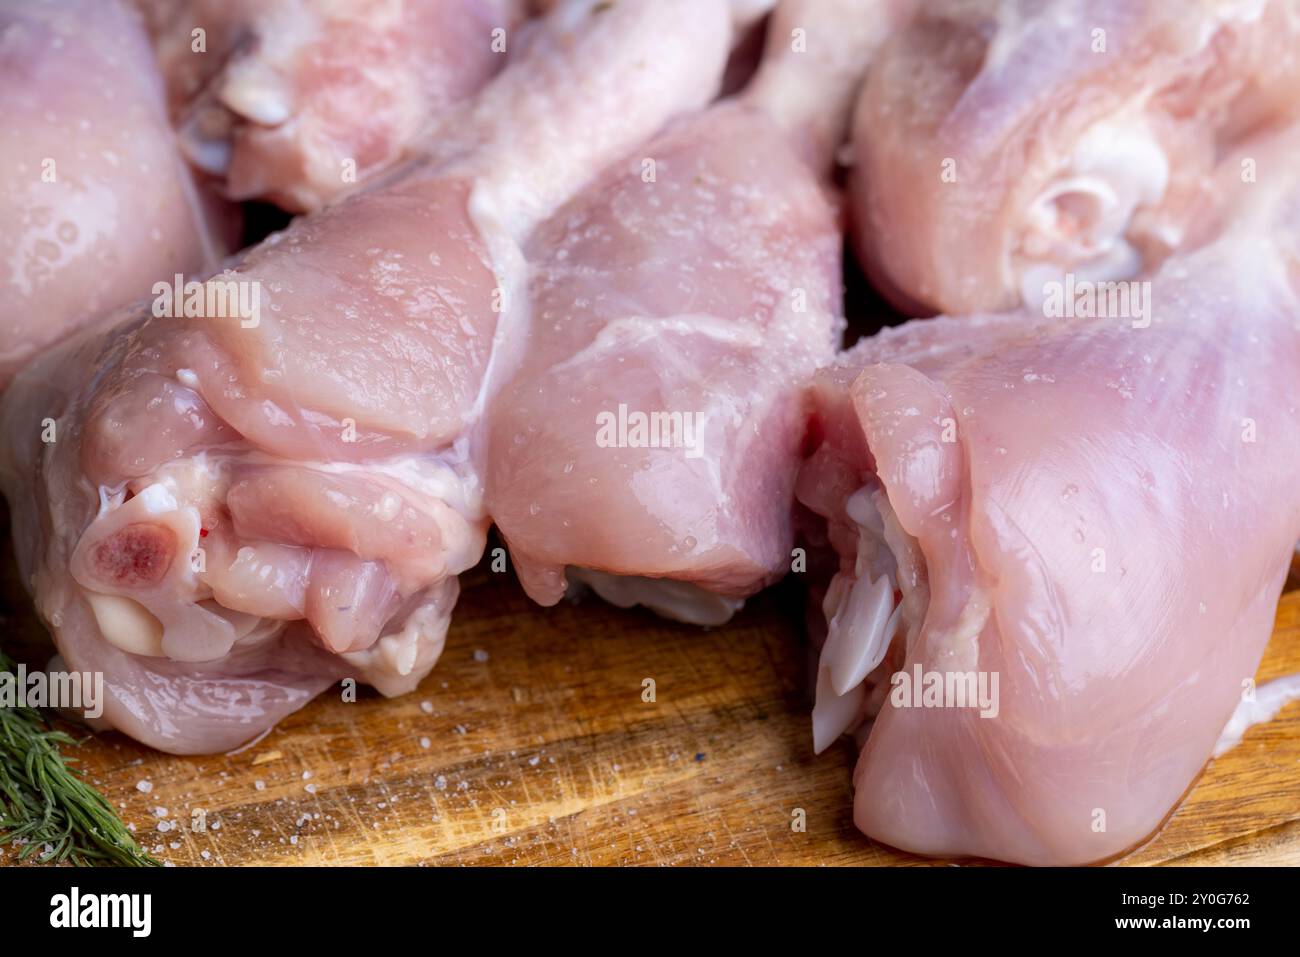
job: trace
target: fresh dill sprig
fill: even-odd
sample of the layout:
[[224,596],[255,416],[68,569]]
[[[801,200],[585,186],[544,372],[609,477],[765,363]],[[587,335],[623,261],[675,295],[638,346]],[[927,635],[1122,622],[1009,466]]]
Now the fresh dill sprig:
[[[33,856],[41,863],[73,863],[81,865],[160,866],[139,846],[103,795],[86,783],[60,752],[60,746],[74,746],[80,743],[67,734],[54,729],[34,707],[0,708],[0,847],[11,843],[19,847],[18,857],[21,861]],[[0,651],[0,672],[15,673],[15,663]]]

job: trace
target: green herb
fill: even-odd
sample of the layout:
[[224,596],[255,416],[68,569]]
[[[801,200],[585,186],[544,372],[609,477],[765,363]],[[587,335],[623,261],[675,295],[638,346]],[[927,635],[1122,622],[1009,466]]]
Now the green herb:
[[[18,856],[21,861],[35,855],[40,862],[137,866],[159,866],[159,862],[142,850],[102,794],[86,783],[60,752],[60,747],[79,744],[68,734],[55,730],[35,708],[0,708],[0,846],[11,843],[21,845]],[[0,651],[0,671],[15,672],[14,662]]]

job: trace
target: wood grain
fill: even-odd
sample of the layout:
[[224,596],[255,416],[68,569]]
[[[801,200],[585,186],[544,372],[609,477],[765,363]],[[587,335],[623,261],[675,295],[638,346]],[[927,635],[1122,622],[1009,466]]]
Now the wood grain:
[[[158,856],[175,864],[913,865],[934,863],[884,847],[855,831],[850,817],[852,748],[847,742],[816,758],[811,752],[800,590],[785,584],[756,599],[727,627],[702,631],[590,600],[545,610],[532,607],[509,574],[492,574],[483,567],[467,575],[444,658],[416,694],[393,701],[366,695],[353,704],[325,695],[240,754],[183,759],[152,752],[116,733],[96,737],[79,749],[84,768]],[[1300,864],[1300,705],[1292,704],[1276,722],[1251,730],[1242,745],[1212,764],[1161,832],[1120,864]],[[1300,591],[1284,597],[1260,679],[1300,670]],[[10,573],[0,596],[0,625],[29,661],[39,661],[38,635]],[[645,678],[656,681],[655,702],[641,698]],[[806,833],[790,827],[797,809],[806,812]],[[206,815],[206,830],[193,828],[196,810]]]

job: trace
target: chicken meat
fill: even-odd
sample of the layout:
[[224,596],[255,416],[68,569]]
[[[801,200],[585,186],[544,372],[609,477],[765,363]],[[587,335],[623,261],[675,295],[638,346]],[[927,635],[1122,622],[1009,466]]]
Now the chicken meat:
[[104,716],[112,726],[165,751],[188,753],[227,749],[258,734],[339,678],[363,680],[389,695],[408,691],[429,671],[442,649],[459,573],[479,560],[488,521],[482,502],[480,421],[488,400],[517,360],[530,318],[523,247],[529,235],[601,169],[653,134],[675,113],[701,108],[718,89],[729,46],[728,8],[722,0],[616,4],[571,0],[554,11],[520,57],[431,137],[420,160],[268,239],[225,272],[124,314],[109,332],[78,338],[18,379],[0,410],[8,446],[3,469],[24,575],[69,667],[106,673]]
[[522,363],[492,405],[486,501],[529,595],[546,606],[559,601],[571,583],[583,583],[618,605],[642,604],[672,618],[703,624],[725,622],[744,598],[785,574],[792,563],[792,493],[806,418],[800,396],[810,374],[833,357],[842,333],[841,228],[829,178],[865,63],[891,25],[897,4],[871,0],[786,0],[772,19],[764,64],[746,92],[678,123],[628,156],[560,210],[533,235],[525,254],[536,265],[526,292],[534,315]]
[[915,321],[863,341],[816,378],[816,447],[799,475],[798,498],[824,522],[839,565],[823,602],[828,627],[818,669],[813,735],[819,751],[855,726],[865,741],[855,772],[855,821],[868,836],[929,855],[976,856],[1040,865],[1093,863],[1122,853],[1153,833],[1204,767],[1258,667],[1300,528],[1300,404],[1294,382],[1300,363],[1300,131],[1291,129],[1226,160],[1216,185],[1236,213],[1212,243],[1170,257],[1151,278],[1127,283],[1107,307],[1058,318],[1027,312]]
[[0,8],[0,164],[5,172],[0,188],[0,334],[0,391],[29,358],[102,312],[148,295],[155,281],[216,269],[234,236],[236,219],[195,185],[179,153],[168,121],[162,86],[139,16],[117,0],[2,0]]
[[877,288],[910,314],[965,313],[1040,305],[1044,286],[1068,272],[1092,281],[1129,280],[1183,245],[1203,206],[1222,201],[1209,186],[1221,158],[1260,129],[1295,116],[1300,104],[1300,5],[1287,0],[930,0],[882,51],[867,81],[855,117],[852,186],[855,246]]
[[360,188],[366,181],[403,160],[454,107],[479,89],[505,65],[524,6],[523,0],[197,0],[136,0],[150,21],[185,153],[198,168],[216,177],[231,199],[266,199],[294,212],[311,211]]

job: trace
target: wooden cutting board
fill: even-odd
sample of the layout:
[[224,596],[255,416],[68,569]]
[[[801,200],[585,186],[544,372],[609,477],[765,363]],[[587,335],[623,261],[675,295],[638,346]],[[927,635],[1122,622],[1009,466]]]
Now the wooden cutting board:
[[[800,592],[792,582],[758,597],[727,627],[703,631],[590,600],[545,610],[532,607],[512,577],[480,568],[467,574],[444,657],[416,694],[392,701],[368,694],[353,704],[325,695],[238,754],[182,759],[153,752],[116,733],[94,738],[79,749],[83,767],[157,856],[174,864],[541,864],[908,865],[932,863],[878,844],[855,831],[851,819],[852,746],[845,742],[816,758],[811,752]],[[1300,704],[1292,704],[1277,721],[1251,730],[1241,746],[1213,762],[1162,831],[1123,864],[1300,864]],[[39,631],[8,567],[0,594],[0,635],[28,662],[43,661]],[[1284,596],[1259,680],[1300,671],[1300,590]],[[806,814],[806,832],[790,826],[799,808]],[[642,700],[647,677],[655,681],[655,701]],[[195,830],[196,810],[205,816],[206,830]]]

